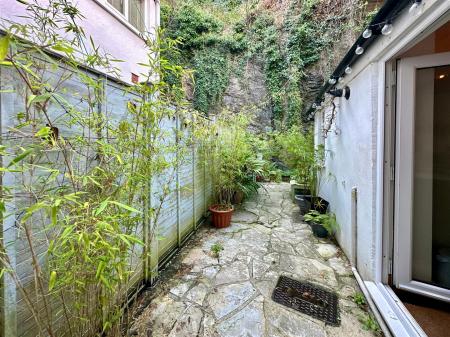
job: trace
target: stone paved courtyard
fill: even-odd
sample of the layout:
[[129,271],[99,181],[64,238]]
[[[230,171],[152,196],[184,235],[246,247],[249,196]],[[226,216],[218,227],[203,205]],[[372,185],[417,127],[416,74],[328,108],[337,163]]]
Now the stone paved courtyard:
[[[189,243],[161,274],[159,283],[153,288],[146,291],[139,300],[140,308],[130,329],[131,334],[140,336],[173,337],[199,336],[204,337],[234,337],[243,336],[290,337],[373,336],[378,334],[365,329],[361,321],[368,317],[368,313],[353,302],[353,295],[360,292],[345,255],[331,241],[315,239],[308,225],[302,222],[296,205],[289,198],[289,183],[275,184],[266,184],[264,189],[250,201],[245,202],[233,215],[232,224],[229,228],[218,230],[208,225],[203,226]],[[338,293],[341,321],[341,327],[331,327],[320,321],[274,302],[271,298],[271,294],[280,275],[286,275],[299,280],[308,280]],[[218,258],[214,257],[210,247],[218,242],[223,248]]]

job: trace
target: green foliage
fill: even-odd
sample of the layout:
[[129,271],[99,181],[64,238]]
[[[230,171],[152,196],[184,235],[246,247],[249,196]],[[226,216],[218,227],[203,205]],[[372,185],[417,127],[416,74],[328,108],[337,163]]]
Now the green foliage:
[[216,242],[210,247],[211,253],[214,257],[219,258],[220,254],[220,252],[224,250],[224,249],[223,245],[219,242]]
[[330,235],[333,235],[338,228],[339,226],[336,220],[336,217],[334,213],[330,213],[322,214],[314,210],[307,212],[304,217],[305,221],[310,222],[312,222],[323,225]]
[[[152,86],[137,84],[126,89],[129,99],[127,107],[110,105],[105,94],[105,82],[87,74],[79,64],[105,69],[112,75],[117,74],[113,61],[100,53],[93,40],[89,53],[81,41],[86,40],[79,22],[83,19],[77,9],[65,0],[49,0],[43,8],[38,1],[29,1],[25,6],[27,20],[22,24],[7,22],[6,30],[7,44],[2,38],[2,59],[8,60],[12,66],[1,69],[13,77],[21,79],[20,85],[9,90],[22,99],[23,108],[14,112],[16,124],[10,129],[10,138],[3,141],[0,151],[4,163],[0,172],[2,176],[15,174],[13,186],[3,186],[0,204],[3,220],[21,213],[13,222],[21,237],[22,253],[31,256],[30,273],[32,280],[22,283],[9,255],[9,249],[0,242],[0,275],[8,274],[15,283],[37,327],[36,335],[55,336],[60,335],[59,326],[64,326],[64,334],[68,336],[96,336],[100,334],[120,335],[114,328],[124,312],[123,297],[134,283],[139,268],[145,263],[144,273],[147,278],[151,244],[156,238],[156,227],[164,204],[172,190],[168,187],[175,178],[173,167],[182,164],[186,154],[191,153],[192,134],[179,135],[179,141],[174,144],[165,141],[174,131],[163,126],[169,119],[190,117],[181,87],[156,78],[165,79],[169,72],[177,84],[190,73],[164,57],[177,48],[177,41],[162,39],[160,33],[145,41],[149,57],[145,63],[149,76],[141,83],[153,82]],[[163,175],[168,182],[157,196],[159,202],[149,209],[149,180]],[[108,104],[110,110],[122,117],[121,121],[109,119],[99,107]],[[48,55],[47,50],[58,50],[65,57],[56,60]],[[81,90],[68,93],[68,81],[75,81]],[[60,134],[56,131],[62,124],[74,132]],[[175,151],[178,156],[167,156]],[[59,304],[58,310],[54,310],[54,304]]]
[[248,131],[248,127],[251,120],[250,116],[245,111],[235,114],[224,110],[219,114],[215,116],[215,123],[214,127],[210,129],[211,135],[210,148],[209,150],[212,156],[210,164],[210,173],[213,179],[214,190],[217,202],[221,205],[228,206],[232,204],[234,195],[236,191],[240,191],[247,195],[257,190],[260,186],[255,180],[255,175],[262,175],[263,171],[264,161],[257,158],[253,143],[254,136]]
[[379,335],[381,334],[381,330],[379,325],[375,318],[370,314],[368,315],[367,315],[360,317],[360,322],[362,323],[363,327],[364,330],[371,331]]
[[184,4],[177,8],[173,8],[167,5],[161,5],[161,16],[162,26],[167,36],[172,39],[179,39],[183,42],[181,48],[185,51],[191,51],[194,49],[202,48],[210,35],[220,33],[223,28],[223,26],[218,20],[207,13],[196,7],[188,4]]
[[228,85],[229,79],[229,63],[227,55],[217,48],[210,47],[212,48],[198,50],[195,54],[193,61],[194,68],[197,71],[194,73],[195,85],[194,108],[206,114],[208,114],[210,110],[222,97],[222,95]]
[[[183,43],[180,47],[180,57],[177,61],[199,73],[198,78],[202,79],[213,69],[214,76],[208,76],[208,83],[214,88],[211,96],[202,81],[195,83],[195,106],[200,110],[207,113],[213,110],[220,111],[220,101],[229,79],[229,74],[239,75],[241,68],[249,62],[254,62],[263,66],[275,127],[280,130],[290,126],[299,124],[301,120],[301,113],[304,108],[305,78],[306,70],[320,60],[324,50],[333,46],[341,37],[343,32],[359,29],[365,18],[358,18],[365,10],[366,2],[362,0],[352,0],[352,14],[337,12],[324,13],[324,8],[334,10],[336,6],[325,1],[315,0],[290,0],[282,3],[290,7],[284,13],[264,9],[266,4],[261,0],[171,0],[170,5],[162,5],[162,24],[169,37],[182,39]],[[198,52],[206,62],[198,62]],[[220,69],[225,63],[224,59],[228,60],[226,68]],[[330,54],[330,58],[336,59],[336,54]],[[336,7],[346,8],[341,4]],[[332,60],[325,60],[332,65]]]
[[1,64],[5,65],[5,59],[8,51],[10,38],[8,37],[10,36],[5,36],[0,38],[0,66]]
[[366,301],[364,295],[361,293],[357,293],[353,296],[353,300],[358,306],[362,306],[366,305]]
[[318,185],[320,172],[323,166],[324,156],[325,155],[323,146],[314,147],[314,138],[311,130],[303,130],[299,127],[295,125],[285,131],[274,133],[274,148],[279,150],[272,154],[281,159],[292,171],[297,182],[310,189],[313,195],[317,196],[319,192],[319,187]]
[[[318,61],[322,50],[326,45],[321,31],[320,22],[314,19],[313,12],[316,1],[292,1],[289,13],[285,19],[283,27],[277,27],[273,16],[269,13],[257,13],[253,22],[247,30],[246,43],[248,48],[247,57],[257,57],[262,56],[266,78],[266,83],[271,95],[271,102],[275,121],[278,128],[299,124],[300,120],[300,113],[303,107],[303,101],[301,95],[301,83],[304,79],[304,70],[309,66]],[[234,29],[239,30],[242,25],[236,25]],[[302,8],[297,15],[297,8]]]
[[[178,53],[164,53],[165,57],[174,63],[178,63],[194,70],[194,93],[193,104],[194,108],[208,115],[211,111],[220,101],[229,82],[230,68],[229,66],[231,55],[240,51],[242,47],[240,42],[231,35],[224,33],[224,23],[200,6],[195,5],[195,1],[173,6],[163,5],[161,9],[162,25],[167,37],[180,41]],[[175,84],[175,80],[170,75],[168,79],[169,83]],[[204,5],[213,3],[207,1],[196,1]]]

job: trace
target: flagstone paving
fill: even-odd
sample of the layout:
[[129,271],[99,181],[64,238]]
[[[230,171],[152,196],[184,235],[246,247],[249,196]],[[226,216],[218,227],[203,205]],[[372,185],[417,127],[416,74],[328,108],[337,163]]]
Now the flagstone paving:
[[[368,313],[353,302],[353,295],[360,292],[348,261],[342,251],[330,241],[316,239],[307,224],[303,223],[296,206],[289,198],[290,186],[286,183],[274,184],[270,183],[250,201],[246,202],[234,213],[231,227],[219,230],[207,225],[203,226],[160,275],[160,280],[156,286],[144,292],[139,300],[134,322],[129,331],[130,335],[160,337],[164,336],[175,337],[197,336],[202,337],[289,337],[374,336],[379,334],[364,329],[361,320],[368,317]],[[270,297],[280,275],[286,275],[295,279],[308,281],[322,286],[338,294],[341,320],[341,327],[331,327],[320,321],[274,302]],[[211,252],[211,246],[219,242],[224,247],[217,259]]]

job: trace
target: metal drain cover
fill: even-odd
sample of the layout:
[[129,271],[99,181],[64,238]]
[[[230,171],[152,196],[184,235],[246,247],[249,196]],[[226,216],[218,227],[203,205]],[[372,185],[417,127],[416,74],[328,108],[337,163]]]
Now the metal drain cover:
[[276,286],[272,294],[272,299],[276,302],[323,321],[330,325],[337,326],[341,325],[338,311],[338,299],[337,295],[310,283],[298,281],[285,276],[280,276]]

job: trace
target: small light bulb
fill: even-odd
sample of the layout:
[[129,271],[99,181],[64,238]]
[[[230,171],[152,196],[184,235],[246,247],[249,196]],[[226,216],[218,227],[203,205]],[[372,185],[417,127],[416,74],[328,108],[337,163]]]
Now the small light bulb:
[[409,10],[409,13],[412,14],[416,14],[416,12],[418,8],[422,1],[420,0],[415,0],[413,4],[411,6]]
[[366,39],[370,38],[372,35],[372,30],[369,28],[368,28],[363,32],[362,36]]
[[356,54],[359,55],[363,54],[364,52],[364,48],[360,46],[357,46],[356,50],[355,51]]
[[345,69],[345,73],[349,75],[350,74],[352,73],[352,68],[349,66],[348,65]]
[[393,29],[393,25],[390,23],[386,23],[383,27],[381,31],[382,34],[384,35],[388,35],[392,33]]
[[442,79],[446,76],[443,74],[439,76],[439,79]]
[[330,78],[328,82],[328,83],[333,85],[336,84],[337,80],[334,78]]
[[315,103],[313,103],[312,108],[315,109],[317,108],[317,104]]
[[418,7],[418,3],[414,2],[412,6],[410,7],[409,12],[410,13],[414,12]]
[[339,77],[338,82],[339,83],[340,83],[345,79],[343,77]]

